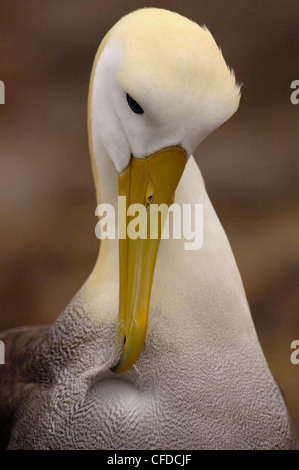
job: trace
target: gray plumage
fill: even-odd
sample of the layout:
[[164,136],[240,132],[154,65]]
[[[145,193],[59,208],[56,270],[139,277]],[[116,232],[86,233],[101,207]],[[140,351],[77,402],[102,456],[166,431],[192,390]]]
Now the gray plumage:
[[249,340],[239,345],[235,355],[218,354],[216,362],[211,358],[207,361],[200,352],[194,357],[188,357],[188,347],[182,348],[178,332],[173,344],[160,344],[152,338],[159,336],[156,325],[151,325],[145,347],[146,362],[154,363],[156,367],[148,368],[147,373],[139,375],[137,370],[118,376],[108,370],[117,360],[114,339],[115,324],[105,325],[89,321],[80,293],[52,327],[13,329],[1,336],[6,345],[7,359],[6,367],[1,366],[0,387],[0,414],[1,446],[9,442],[8,449],[289,449],[296,449],[295,434],[282,396],[266,365],[264,358],[251,348]]

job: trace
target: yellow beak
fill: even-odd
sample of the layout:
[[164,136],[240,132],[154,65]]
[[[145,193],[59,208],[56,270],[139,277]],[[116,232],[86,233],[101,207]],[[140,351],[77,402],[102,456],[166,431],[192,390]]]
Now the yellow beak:
[[[117,342],[123,346],[123,351],[119,361],[113,371],[119,373],[125,372],[135,363],[143,348],[147,330],[149,305],[156,258],[159,246],[161,235],[168,208],[174,202],[174,194],[185,167],[187,155],[185,151],[178,147],[170,147],[155,153],[143,159],[137,159],[132,156],[129,165],[119,177],[119,196],[126,196],[123,212],[119,209],[119,304],[117,335]],[[166,203],[167,211],[162,211],[161,221],[156,217],[151,216],[152,207]],[[136,210],[139,210],[138,225],[133,216]],[[131,227],[139,225],[138,236]],[[143,205],[132,207],[132,204]]]

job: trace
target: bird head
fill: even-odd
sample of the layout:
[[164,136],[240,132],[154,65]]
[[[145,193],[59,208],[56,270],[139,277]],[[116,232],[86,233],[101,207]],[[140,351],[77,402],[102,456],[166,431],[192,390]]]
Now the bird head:
[[[149,219],[150,204],[172,204],[175,192],[189,157],[204,138],[228,119],[238,108],[240,92],[233,73],[227,66],[221,52],[207,28],[203,27],[176,13],[156,8],[145,8],[131,13],[122,18],[105,36],[96,55],[91,78],[89,100],[89,131],[91,155],[97,165],[98,157],[95,148],[99,139],[113,163],[118,176],[118,194],[126,197],[126,211],[131,204],[136,203],[144,205],[146,209],[144,220]],[[119,240],[119,308],[117,340],[123,347],[123,352],[114,372],[123,372],[131,367],[138,357],[143,347],[146,335],[151,288],[161,229],[157,239],[143,238],[133,239],[127,238]]]

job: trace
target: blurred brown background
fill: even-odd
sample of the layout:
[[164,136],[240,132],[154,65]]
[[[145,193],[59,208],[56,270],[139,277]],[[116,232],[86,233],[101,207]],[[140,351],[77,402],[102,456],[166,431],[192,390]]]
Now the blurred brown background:
[[282,386],[290,411],[299,431],[299,367],[290,363],[290,342],[299,337],[298,288],[299,269],[298,156],[298,125],[299,107],[290,102],[290,83],[299,78],[298,43],[299,13],[298,2],[288,0],[174,1],[58,0],[28,1],[2,0],[0,5],[0,78],[6,85],[6,104],[0,106],[1,204],[1,265],[2,269],[0,329],[26,324],[53,322],[87,277],[95,262],[98,246],[94,231],[96,220],[94,214],[96,203],[87,145],[86,108],[89,77],[94,55],[105,32],[124,14],[142,6],[158,6],[174,10],[209,28],[222,50],[227,63],[234,68],[238,81],[243,83],[240,109],[234,117],[202,144],[196,154],[209,194],[231,242],[243,279],[259,337],[272,371]]

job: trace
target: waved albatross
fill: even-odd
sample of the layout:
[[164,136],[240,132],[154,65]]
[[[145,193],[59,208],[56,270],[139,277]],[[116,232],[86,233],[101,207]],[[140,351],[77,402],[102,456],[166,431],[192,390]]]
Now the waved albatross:
[[99,256],[90,277],[51,327],[21,328],[4,332],[1,337],[6,347],[6,364],[0,367],[0,419],[2,446],[14,449],[288,449],[296,447],[294,432],[283,397],[269,370],[257,337],[238,270],[229,243],[208,197],[201,174],[192,154],[202,140],[228,119],[238,109],[240,92],[233,73],[227,66],[210,32],[178,14],[161,9],[140,9],[123,17],[105,36],[96,55],[91,77],[88,108],[89,143],[98,203],[107,203],[117,208],[118,196],[126,196],[126,208],[135,203],[145,207],[140,224],[145,224],[152,204],[180,204],[203,204],[203,244],[200,250],[185,250],[185,239],[133,238],[107,238],[101,241]]

